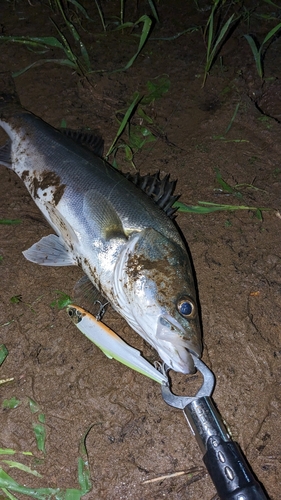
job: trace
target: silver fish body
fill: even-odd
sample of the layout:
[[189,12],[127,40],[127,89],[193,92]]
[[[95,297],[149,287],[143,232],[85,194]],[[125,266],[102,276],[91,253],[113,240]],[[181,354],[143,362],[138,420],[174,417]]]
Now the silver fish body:
[[38,264],[55,266],[70,265],[79,265],[93,283],[134,330],[155,348],[164,362],[174,370],[185,373],[193,371],[193,361],[188,351],[201,356],[201,334],[197,308],[197,301],[191,264],[185,245],[175,225],[156,203],[109,164],[21,107],[19,103],[0,102],[0,124],[11,140],[0,150],[0,163],[12,169],[22,179],[34,201],[56,233],[43,238],[23,253],[27,259]]

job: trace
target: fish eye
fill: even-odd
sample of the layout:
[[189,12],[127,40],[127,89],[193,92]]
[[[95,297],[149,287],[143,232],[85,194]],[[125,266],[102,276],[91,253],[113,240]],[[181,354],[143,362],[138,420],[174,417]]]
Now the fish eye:
[[178,312],[185,318],[193,318],[195,315],[195,306],[193,301],[187,296],[183,296],[178,300],[177,305]]

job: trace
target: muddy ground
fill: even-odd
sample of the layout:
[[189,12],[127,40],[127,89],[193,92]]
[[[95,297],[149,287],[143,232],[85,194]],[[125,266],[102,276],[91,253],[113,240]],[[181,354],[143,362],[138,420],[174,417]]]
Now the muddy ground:
[[[280,93],[281,39],[276,37],[265,55],[265,83],[261,85],[252,54],[243,34],[251,32],[261,41],[278,20],[281,11],[261,1],[256,13],[269,14],[272,20],[245,14],[258,2],[246,3],[232,2],[224,11],[224,23],[233,11],[244,13],[244,18],[232,31],[212,69],[205,86],[201,89],[206,50],[200,26],[204,26],[210,14],[210,1],[188,2],[169,0],[158,5],[161,24],[154,27],[153,40],[148,42],[130,70],[126,72],[91,74],[85,79],[69,68],[48,63],[31,69],[15,79],[22,105],[57,128],[64,118],[68,127],[97,129],[104,138],[106,151],[117,132],[116,111],[127,107],[135,91],[145,92],[147,81],[166,73],[171,83],[170,91],[146,110],[162,133],[157,140],[135,156],[136,167],[143,173],[159,170],[177,179],[182,201],[195,206],[199,200],[223,204],[269,208],[262,211],[262,221],[250,210],[224,211],[206,215],[178,214],[177,221],[188,243],[196,272],[201,307],[204,347],[203,359],[216,375],[215,401],[228,426],[272,500],[280,499],[281,409],[280,379],[281,271],[280,229],[281,155],[280,133],[281,105]],[[1,225],[0,236],[1,271],[0,340],[10,352],[1,369],[1,378],[13,377],[14,381],[1,385],[1,401],[15,397],[22,402],[16,409],[1,408],[0,447],[33,452],[34,457],[16,457],[42,474],[41,479],[3,465],[6,471],[21,484],[37,487],[77,488],[77,462],[81,439],[90,427],[86,442],[89,458],[92,489],[84,499],[171,499],[210,500],[215,494],[214,486],[203,468],[200,451],[180,411],[170,408],[163,402],[158,384],[107,358],[77,330],[64,311],[50,306],[59,290],[71,295],[75,283],[83,275],[78,268],[44,268],[26,261],[21,252],[51,231],[23,184],[13,172],[1,167],[1,218],[20,219],[20,225]],[[87,21],[80,12],[82,26],[76,25],[88,49],[94,69],[114,70],[125,65],[135,51],[136,39],[128,32],[103,35],[95,4],[85,0],[83,4],[95,22]],[[59,14],[52,13],[49,4],[16,0],[1,2],[1,27],[3,35],[58,36],[49,16],[53,17],[62,31],[64,24]],[[37,55],[19,44],[1,44],[0,70],[14,72],[41,58],[58,58],[62,55],[55,51]],[[139,349],[152,361],[158,355],[110,308],[104,320],[132,345]],[[30,412],[29,397],[36,401],[46,420],[46,455],[38,451],[32,425],[37,422],[37,415]],[[191,377],[177,375],[175,383],[180,393],[190,394],[199,380],[198,375]],[[126,19],[133,20],[150,11],[147,2],[127,4]],[[144,480],[199,468],[199,476],[182,475],[146,484]],[[119,2],[102,3],[106,17],[119,15]],[[239,185],[234,193],[223,191],[216,179],[216,168],[231,187]],[[173,40],[163,40],[190,27],[197,28]],[[238,103],[238,110],[230,130],[225,134]],[[120,163],[126,171],[129,167],[119,154]],[[77,19],[71,8],[69,14],[74,23]],[[20,296],[18,303],[10,299]],[[18,499],[27,498],[16,493]]]

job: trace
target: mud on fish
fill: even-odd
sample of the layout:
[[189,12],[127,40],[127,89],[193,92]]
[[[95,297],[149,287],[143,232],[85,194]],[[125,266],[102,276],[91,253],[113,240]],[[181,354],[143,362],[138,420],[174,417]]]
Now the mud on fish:
[[151,176],[126,176],[115,169],[102,158],[102,140],[83,134],[57,130],[21,106],[11,76],[0,73],[0,124],[8,136],[8,141],[0,148],[0,163],[12,170],[21,178],[34,201],[45,217],[55,233],[42,238],[22,253],[26,259],[37,264],[48,266],[80,266],[87,277],[86,281],[96,288],[133,329],[156,349],[161,359],[173,370],[185,373],[193,372],[194,365],[190,352],[201,357],[201,332],[192,267],[186,246],[173,220],[174,186],[167,177],[161,180],[158,174]]

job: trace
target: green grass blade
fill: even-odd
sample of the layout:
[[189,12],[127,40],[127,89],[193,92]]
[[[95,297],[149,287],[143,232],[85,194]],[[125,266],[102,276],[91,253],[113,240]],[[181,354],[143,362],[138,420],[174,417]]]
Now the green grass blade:
[[8,350],[4,344],[1,344],[0,347],[0,367],[8,355],[9,354]]
[[31,64],[19,71],[12,73],[13,78],[17,78],[16,77],[21,75],[25,72],[34,67],[47,63],[52,63],[56,64],[63,65],[73,68],[75,70],[77,70],[77,65],[73,63],[67,59],[42,59]]
[[45,447],[46,433],[45,426],[41,424],[35,424],[35,423],[32,425],[36,440],[38,450],[44,453],[45,455],[46,451]]
[[130,162],[133,168],[136,169],[136,167],[133,161],[134,155],[134,153],[131,147],[132,146],[130,146],[126,144],[124,150],[125,148],[125,154],[126,160]]
[[263,221],[262,210],[258,208],[255,212],[255,216],[259,219],[257,220]]
[[91,70],[91,64],[88,52],[85,46],[82,41],[81,39],[79,43],[81,55],[83,59],[83,61],[85,65],[87,72],[90,72]]
[[[212,207],[220,207],[224,210],[257,210],[257,208],[255,207],[246,206],[242,205],[230,205],[218,204],[210,202],[206,202],[198,201],[198,204]],[[264,211],[269,211],[273,210],[270,208],[262,207],[258,209]]]
[[34,414],[38,412],[39,412],[40,408],[37,402],[35,401],[31,398],[29,398],[29,407],[32,414]]
[[148,128],[139,126],[131,126],[130,129],[129,133],[129,137],[130,147],[133,149],[139,150],[143,148],[143,146],[147,143],[156,141],[156,138]]
[[152,12],[154,18],[156,19],[157,23],[160,23],[159,17],[157,11],[156,7],[153,1],[154,0],[148,0],[149,5]]
[[57,299],[53,301],[50,305],[51,308],[57,307],[58,309],[62,309],[73,302],[70,296],[64,292],[58,290],[54,290],[57,295]]
[[81,490],[82,494],[85,494],[91,491],[92,485],[90,479],[90,473],[88,465],[88,460],[83,460],[83,458],[79,457],[78,460],[78,480]]
[[175,202],[173,206],[178,208],[179,212],[187,213],[206,214],[212,213],[218,211],[228,211],[245,210],[257,212],[258,210],[261,214],[261,211],[269,211],[272,209],[264,207],[260,208],[241,205],[233,205],[219,204],[208,202],[204,202],[198,201],[198,206],[189,206],[181,202]]
[[262,0],[266,3],[267,3],[272,6],[276,8],[280,9],[280,6],[279,6],[271,1],[272,0]]
[[216,176],[216,180],[223,190],[232,194],[235,193],[235,190],[223,179],[221,174],[218,168],[215,168]]
[[5,494],[7,497],[8,498],[4,500],[10,499],[8,500],[19,500],[16,497],[9,492],[8,491],[7,489],[3,488],[2,489],[2,490]]
[[83,436],[80,443],[79,450],[80,456],[78,460],[78,480],[81,490],[84,494],[88,493],[92,487],[90,479],[89,461],[88,454],[86,445],[86,441],[90,431],[95,424],[92,424],[87,430]]
[[15,397],[13,397],[9,399],[4,399],[2,403],[2,408],[14,409],[18,407],[21,403],[22,402]]
[[125,22],[127,23],[120,24],[114,29],[111,31],[118,31],[123,30],[127,28],[133,28],[135,25],[135,23],[131,22]]
[[83,494],[82,492],[76,489],[72,489],[62,490],[59,488],[31,488],[23,486],[18,483],[9,475],[2,469],[0,467],[0,488],[3,489],[11,490],[14,492],[27,496],[28,500],[32,499],[41,500],[80,500]]
[[108,158],[112,152],[116,143],[122,134],[125,128],[128,123],[130,118],[134,111],[134,110],[141,98],[139,93],[137,91],[133,100],[133,101],[126,112],[124,117],[120,125],[116,135],[105,157]]
[[218,2],[216,1],[215,1],[211,10],[210,16],[208,18],[204,31],[204,38],[205,38],[207,31],[208,30],[211,23],[213,19],[215,11],[217,7]]
[[58,496],[58,494],[55,498],[55,500],[80,500],[85,493],[79,490],[75,489],[67,489],[66,491]]
[[77,65],[77,59],[70,46],[66,38],[52,18],[51,20],[52,22],[58,32],[58,33],[62,40],[63,44],[61,44],[63,50],[67,56],[68,59],[73,63]]
[[44,424],[46,421],[45,415],[42,413],[41,412],[38,416],[38,419],[41,424]]
[[17,43],[21,43],[21,44],[47,48],[54,47],[58,48],[63,49],[63,46],[56,37],[35,37],[13,36],[0,36],[0,42],[3,41],[7,41]]
[[146,105],[150,104],[157,99],[160,99],[165,93],[169,91],[171,83],[169,79],[165,74],[164,76],[158,77],[154,79],[156,81],[148,81],[146,84],[150,94],[143,96],[141,102],[142,105]]
[[124,22],[124,0],[120,0],[120,21],[122,25]]
[[234,14],[228,19],[221,29],[219,33],[217,38],[215,40],[214,29],[214,17],[215,11],[218,5],[220,0],[215,0],[212,10],[205,28],[205,34],[208,30],[207,53],[206,60],[202,85],[204,87],[208,74],[212,66],[215,57],[220,48],[219,46],[223,40],[225,36],[234,17]]
[[7,448],[0,448],[0,455],[13,455],[18,453],[27,456],[33,456],[32,452],[27,452],[19,451]]
[[[80,49],[87,71],[91,71],[91,65],[88,53],[86,48],[82,41],[80,36],[74,25],[72,24],[66,16],[62,7],[61,2],[58,1],[57,3],[60,11],[65,22],[76,43],[79,44]],[[67,48],[67,54],[69,50],[71,54],[76,60],[76,56],[73,53],[70,47],[65,38],[60,31],[56,25],[56,27],[63,38],[64,43]]]
[[226,129],[225,131],[225,135],[229,132],[232,126],[237,114],[238,110],[240,106],[240,103],[238,103],[235,108],[234,112],[229,124]]
[[218,47],[227,32],[232,21],[234,16],[234,13],[227,21],[222,28],[217,39],[216,40],[210,56],[212,60],[214,59],[215,55],[218,50]]
[[150,124],[153,124],[153,119],[146,114],[144,110],[140,107],[138,107],[137,112],[138,115],[146,122]]
[[23,464],[22,463],[9,460],[1,460],[1,462],[6,464],[11,468],[16,468],[25,472],[33,475],[37,477],[42,477],[42,475],[38,472],[34,470],[33,471],[30,467]]
[[131,125],[129,132],[129,136],[130,148],[137,150],[141,149],[143,146],[145,142],[145,140],[141,133],[140,127],[132,127]]
[[106,31],[106,28],[104,16],[101,8],[99,4],[98,0],[95,0],[95,2],[100,18],[103,28],[104,31]]
[[146,15],[143,15],[135,24],[134,22],[134,26],[137,26],[138,24],[143,23],[142,33],[141,34],[138,49],[136,53],[134,55],[129,61],[123,69],[116,71],[125,71],[130,68],[141,51],[149,36],[152,24],[152,20]]
[[250,35],[244,35],[244,36],[248,42],[252,51],[256,65],[258,74],[260,77],[261,79],[263,76],[263,72],[261,58],[261,51],[259,50],[258,49],[256,44],[252,36]]
[[187,213],[204,214],[208,214],[216,211],[220,211],[224,209],[220,207],[212,207],[214,208],[209,207],[197,206],[198,205],[192,206],[194,205],[189,206],[182,202],[175,202],[173,206],[178,208],[178,212]]
[[281,23],[280,23],[272,29],[266,36],[263,41],[261,47],[263,47],[263,45],[279,31],[281,27]]
[[21,223],[21,220],[17,219],[0,219],[0,224],[4,224],[8,225],[19,224]]
[[168,37],[150,37],[151,42],[153,40],[171,41],[174,40],[187,33],[192,33],[196,31],[199,31],[200,27],[198,26],[193,26],[195,27],[191,27],[181,32],[176,33],[175,35]]
[[42,64],[45,62],[48,63],[52,63],[70,67],[70,68],[74,68],[77,72],[78,67],[77,62],[73,62],[68,59],[47,59],[39,61],[41,62],[39,63]]
[[[65,14],[60,1],[57,1],[57,4],[65,23],[66,23],[67,26],[75,41],[78,42],[80,41],[80,36],[73,24],[69,21]],[[61,35],[61,31],[59,30],[60,35]],[[57,29],[59,28],[56,25]],[[65,40],[65,37],[64,38]]]
[[87,19],[93,21],[93,19],[91,19],[87,13],[87,12],[83,6],[76,0],[68,0],[68,2],[73,4]]
[[206,28],[208,28],[208,32],[207,51],[207,63],[208,63],[210,56],[212,44],[214,36],[213,22],[214,20],[214,13],[216,8],[215,4],[213,7],[207,23]]

